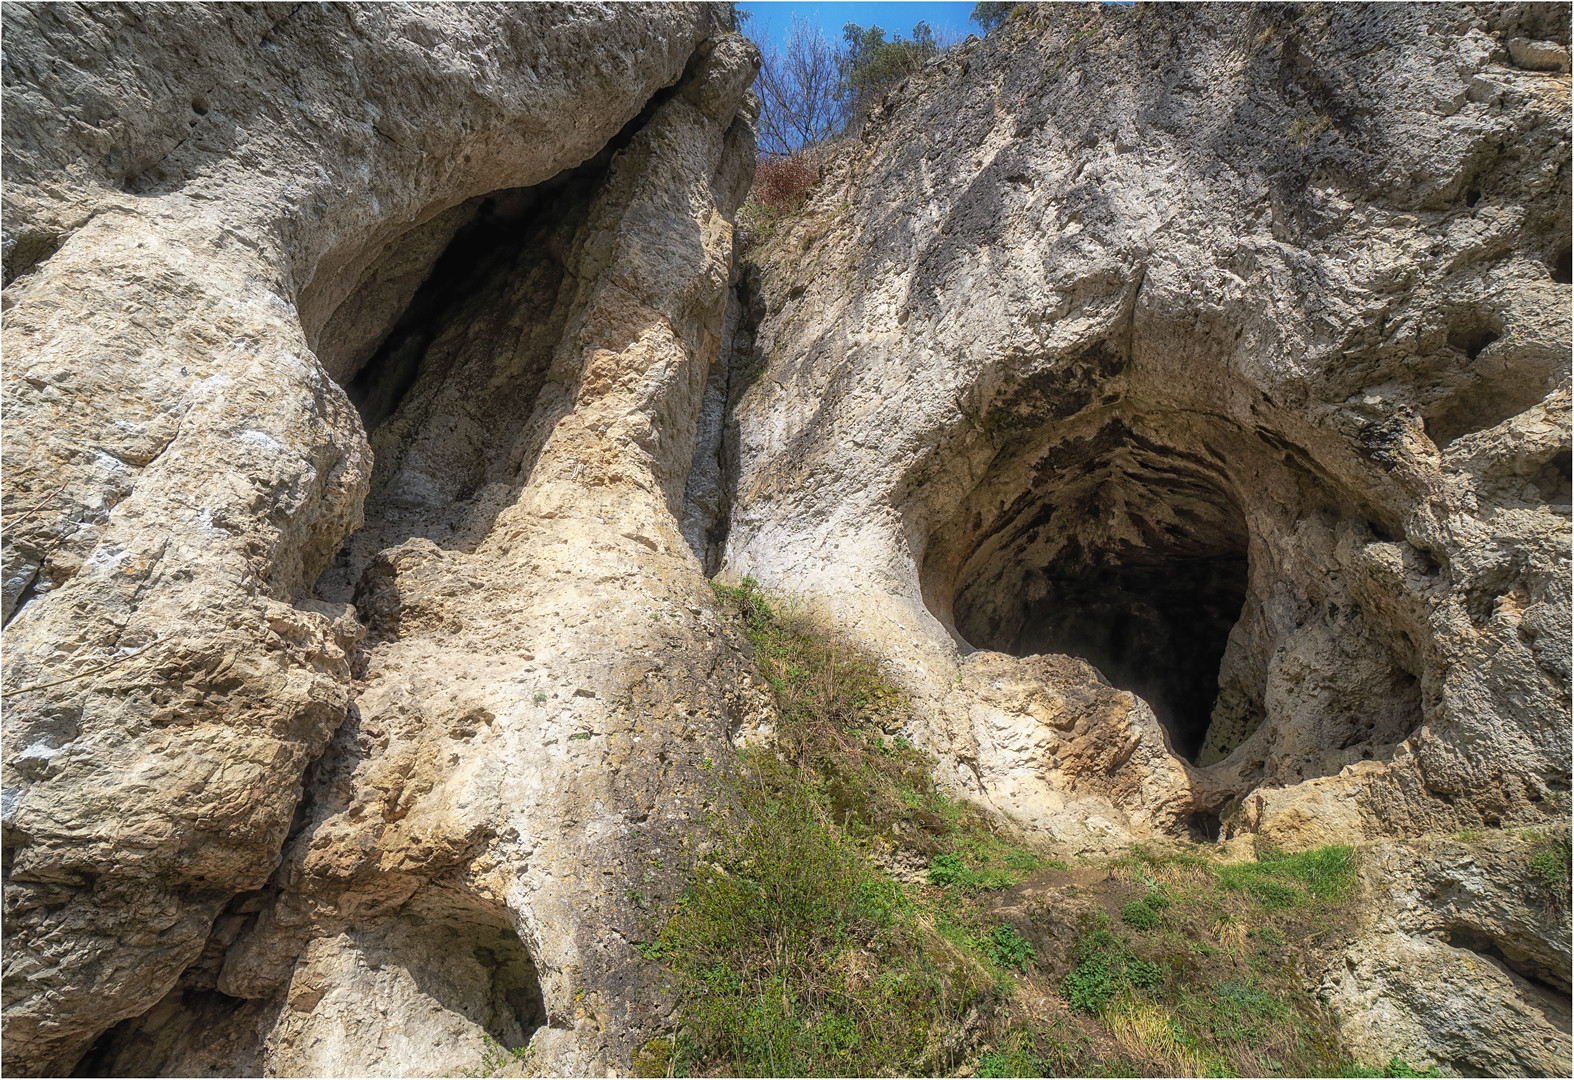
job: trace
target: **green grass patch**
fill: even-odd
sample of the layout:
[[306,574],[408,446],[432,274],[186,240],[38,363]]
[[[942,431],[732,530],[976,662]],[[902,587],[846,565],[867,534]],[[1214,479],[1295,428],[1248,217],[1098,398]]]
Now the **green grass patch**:
[[1147,903],[1142,901],[1134,901],[1123,906],[1121,913],[1121,919],[1127,925],[1138,931],[1150,930],[1158,926],[1161,920],[1159,913]]
[[1566,911],[1570,907],[1571,865],[1570,834],[1567,830],[1552,834],[1539,836],[1534,843],[1529,861],[1529,868],[1532,879],[1543,889],[1549,902],[1547,906],[1555,910]]
[[[936,1033],[961,1029],[965,1017],[999,995],[1011,971],[1024,971],[1035,959],[1034,947],[1009,926],[985,919],[975,899],[979,892],[1015,884],[1038,866],[1037,857],[980,811],[936,791],[930,758],[890,731],[905,710],[905,699],[869,658],[827,632],[797,605],[765,593],[749,578],[735,586],[714,585],[716,595],[748,637],[761,673],[773,691],[779,721],[772,747],[745,751],[713,769],[729,798],[715,821],[713,850],[693,868],[682,900],[642,955],[665,966],[677,994],[684,1047],[670,1062],[674,1072],[812,1076],[928,1073],[953,1067],[966,1045],[936,1041]],[[872,861],[875,844],[901,846],[929,856],[935,889],[905,891]]]
[[1254,897],[1265,909],[1272,911],[1317,901],[1337,901],[1348,895],[1355,881],[1352,847],[1330,846],[1294,855],[1276,855],[1258,862],[1223,865],[1212,869],[1222,888],[1246,893]]
[[736,1075],[863,1075],[918,1067],[933,1030],[959,1024],[970,1006],[989,990],[987,972],[924,925],[906,894],[832,827],[815,790],[767,754],[747,756],[734,782],[733,822],[745,824],[695,870],[686,894],[660,935],[681,1002],[682,1016],[702,1068],[721,1067]]

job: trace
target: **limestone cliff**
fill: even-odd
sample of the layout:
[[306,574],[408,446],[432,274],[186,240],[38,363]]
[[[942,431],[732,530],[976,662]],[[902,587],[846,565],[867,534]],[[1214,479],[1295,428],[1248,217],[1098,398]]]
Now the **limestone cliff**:
[[[926,732],[970,790],[1028,818],[1058,791],[1117,785],[1101,796],[1130,821],[1171,827],[1222,813],[1226,836],[1246,829],[1288,846],[1543,818],[1568,790],[1568,74],[1516,66],[1504,40],[1563,31],[1557,11],[1327,8],[1281,23],[1273,10],[1046,11],[947,53],[886,98],[855,145],[833,149],[808,206],[759,251],[749,294],[755,334],[733,358],[736,480],[722,569],[830,597],[927,700]],[[1089,742],[1054,696],[1099,692],[1095,674],[1037,657],[1055,651],[1084,656],[1124,690],[1134,749]],[[1098,771],[1132,780],[1078,781],[1106,750]]]
[[705,579],[743,577],[819,601],[913,698],[890,726],[939,759],[939,783],[1071,853],[1171,837],[1283,848],[1361,842],[1362,935],[1330,968],[1306,973],[1364,1057],[1392,1053],[1460,1072],[1555,1071],[1567,1058],[1568,925],[1526,905],[1492,850],[1444,838],[1468,829],[1567,825],[1569,810],[1570,93],[1567,5],[1047,8],[946,52],[887,96],[854,139],[824,149],[810,202],[739,263],[732,222],[752,180],[757,54],[720,4],[218,5],[4,6],[4,1055],[17,1075],[426,1075],[462,1072],[518,1049],[538,1074],[629,1072],[641,1047],[677,1026],[659,970],[640,956],[726,803],[713,766],[779,724],[768,689]]
[[488,1038],[534,1049],[546,1072],[622,1069],[657,1007],[628,939],[676,870],[651,883],[651,852],[680,851],[705,794],[695,765],[753,719],[750,675],[707,607],[709,593],[674,524],[703,385],[721,336],[732,252],[730,218],[753,172],[753,136],[744,100],[758,57],[713,5],[227,6],[35,4],[5,9],[5,680],[6,1067],[20,1075],[69,1071],[107,1028],[126,1020],[80,1067],[95,1072],[444,1073],[472,1066]]
[[[749,318],[734,350],[731,419],[709,453],[732,472],[720,570],[824,598],[911,689],[919,706],[904,734],[941,755],[942,773],[974,798],[1087,850],[1133,834],[1248,835],[1287,850],[1488,827],[1567,823],[1570,779],[1570,144],[1566,5],[1022,8],[1002,29],[946,52],[885,97],[856,141],[820,151],[820,183],[757,249],[741,295]],[[1418,1032],[1477,1007],[1436,981],[1407,993],[1392,1023]],[[1567,1023],[1519,1003],[1551,1055],[1520,1060],[1531,1071],[1568,1056]],[[1450,1067],[1507,1068],[1500,1031]],[[1566,926],[1541,946],[1552,967],[1568,968]],[[1339,985],[1396,980],[1357,967]]]

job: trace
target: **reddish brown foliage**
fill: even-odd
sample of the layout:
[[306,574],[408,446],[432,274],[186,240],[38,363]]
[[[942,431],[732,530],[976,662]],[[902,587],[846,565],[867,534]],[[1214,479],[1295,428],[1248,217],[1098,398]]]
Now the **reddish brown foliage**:
[[805,153],[790,156],[760,155],[757,161],[753,194],[759,201],[777,212],[788,212],[800,205],[808,190],[818,180],[818,169]]

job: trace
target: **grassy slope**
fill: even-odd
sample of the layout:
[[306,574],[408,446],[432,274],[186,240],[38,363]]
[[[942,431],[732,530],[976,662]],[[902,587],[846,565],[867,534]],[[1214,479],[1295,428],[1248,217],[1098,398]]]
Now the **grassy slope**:
[[[733,799],[716,820],[716,846],[695,866],[683,899],[640,948],[650,962],[665,966],[679,1003],[680,1031],[646,1046],[634,1063],[640,1075],[1359,1075],[1338,1048],[1331,1017],[1304,988],[1303,965],[1350,934],[1354,852],[1341,847],[1229,865],[1204,848],[1136,848],[1120,859],[1070,864],[1014,835],[1009,825],[938,791],[923,753],[886,735],[905,703],[874,665],[819,624],[748,583],[716,593],[743,624],[775,693],[783,722],[775,745],[720,764]],[[1397,1060],[1386,1074],[1411,1075]]]

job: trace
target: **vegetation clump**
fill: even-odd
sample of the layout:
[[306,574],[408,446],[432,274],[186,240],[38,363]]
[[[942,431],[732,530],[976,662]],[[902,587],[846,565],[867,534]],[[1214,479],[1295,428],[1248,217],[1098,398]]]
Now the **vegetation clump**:
[[1096,1015],[1104,1012],[1117,995],[1132,989],[1152,989],[1162,983],[1162,974],[1157,965],[1140,957],[1128,947],[1129,939],[1122,940],[1106,929],[1100,929],[1081,939],[1076,950],[1077,965],[1063,980],[1062,993],[1073,1010]]
[[1331,1014],[1305,987],[1299,969],[1309,948],[1340,948],[1352,924],[1355,852],[1336,846],[1288,856],[1265,848],[1255,861],[1228,862],[1208,845],[1136,846],[1119,858],[1066,862],[1035,850],[995,819],[937,789],[931,759],[901,737],[907,702],[872,660],[825,628],[804,606],[768,594],[747,579],[714,591],[749,640],[780,717],[774,743],[714,764],[731,804],[717,816],[714,847],[693,866],[684,896],[640,952],[666,970],[679,999],[677,1030],[642,1051],[641,1065],[672,1075],[912,1075],[954,1071],[973,1061],[973,1075],[1362,1075],[1339,1047]]
[[[899,737],[888,742],[878,723],[898,719],[903,699],[866,656],[821,630],[810,616],[744,580],[739,586],[715,585],[717,596],[739,621],[774,694],[780,723],[773,748],[742,752],[726,774],[731,803],[716,846],[694,869],[685,894],[644,956],[666,964],[680,998],[684,1037],[674,1041],[670,1064],[675,1071],[724,1070],[735,1075],[865,1075],[945,1068],[934,1034],[964,1027],[967,1015],[989,1011],[1004,970],[1023,969],[1035,959],[1033,947],[1007,925],[982,933],[972,891],[1019,882],[1038,863],[1029,851],[993,830],[983,815],[935,790],[930,760]],[[933,852],[943,878],[934,891],[905,889],[880,869],[872,855],[900,838]]]
[[1529,866],[1532,877],[1544,890],[1548,901],[1546,906],[1554,911],[1568,911],[1570,904],[1571,867],[1571,835],[1565,830],[1554,834],[1538,837],[1529,862]]
[[1346,896],[1354,885],[1354,850],[1348,847],[1331,846],[1295,855],[1272,855],[1255,863],[1240,863],[1218,867],[1217,874],[1221,888],[1247,892],[1260,901],[1270,911],[1316,901],[1336,900]]

